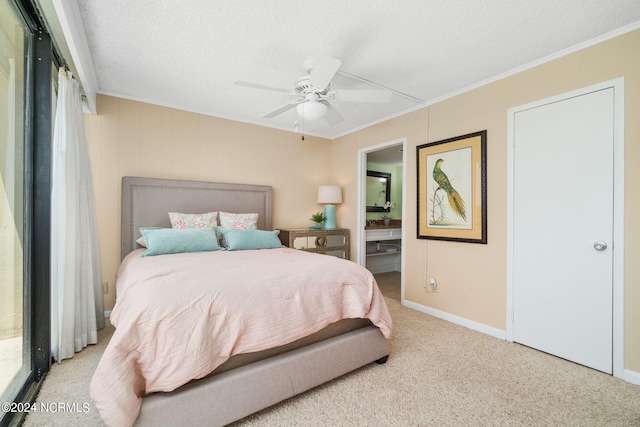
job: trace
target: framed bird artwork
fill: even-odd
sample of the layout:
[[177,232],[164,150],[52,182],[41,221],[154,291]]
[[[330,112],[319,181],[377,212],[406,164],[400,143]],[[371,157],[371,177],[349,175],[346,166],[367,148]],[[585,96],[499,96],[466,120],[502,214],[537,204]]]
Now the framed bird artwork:
[[487,244],[487,199],[486,176],[486,148],[487,130],[417,146],[417,193],[417,238]]

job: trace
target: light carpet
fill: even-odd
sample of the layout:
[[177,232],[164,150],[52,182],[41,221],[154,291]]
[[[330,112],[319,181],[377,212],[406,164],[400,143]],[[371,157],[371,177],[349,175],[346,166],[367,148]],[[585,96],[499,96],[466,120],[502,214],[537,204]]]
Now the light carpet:
[[398,300],[401,300],[401,273],[397,271],[390,272],[380,273],[374,275],[377,283],[380,289],[384,296]]
[[[640,387],[593,370],[520,345],[506,342],[403,307],[398,300],[386,297],[394,322],[390,359],[383,365],[371,364],[353,372],[235,423],[236,427],[263,426],[640,426]],[[90,403],[89,411],[51,413],[36,412],[28,415],[23,426],[98,426],[103,425],[89,398],[90,379],[113,329],[109,327],[100,333],[100,343],[84,350],[72,359],[53,366],[37,398],[38,402]]]

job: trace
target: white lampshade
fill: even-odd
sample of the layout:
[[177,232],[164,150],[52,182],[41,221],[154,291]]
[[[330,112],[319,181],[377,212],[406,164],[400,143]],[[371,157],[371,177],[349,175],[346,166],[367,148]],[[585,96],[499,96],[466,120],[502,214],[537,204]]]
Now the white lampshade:
[[305,120],[312,121],[317,120],[321,118],[326,114],[327,108],[323,103],[316,101],[307,101],[297,105],[296,109],[298,116]]
[[317,203],[335,204],[338,203],[342,203],[341,186],[331,186],[319,186],[318,191]]

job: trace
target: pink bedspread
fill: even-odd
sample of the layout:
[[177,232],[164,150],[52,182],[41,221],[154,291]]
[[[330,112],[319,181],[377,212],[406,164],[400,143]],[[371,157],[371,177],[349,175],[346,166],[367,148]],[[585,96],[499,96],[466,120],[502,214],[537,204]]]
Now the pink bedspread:
[[347,318],[369,318],[388,339],[391,335],[392,321],[384,300],[371,273],[355,263],[329,256],[284,248],[263,250],[206,252],[140,257],[141,250],[134,251],[125,258],[117,275],[117,301],[111,315],[111,321],[116,329],[91,381],[91,396],[107,426],[128,426],[133,424],[139,412],[142,396],[152,392],[173,390],[194,379],[204,377],[232,355],[263,350],[285,344],[315,332],[336,321]]

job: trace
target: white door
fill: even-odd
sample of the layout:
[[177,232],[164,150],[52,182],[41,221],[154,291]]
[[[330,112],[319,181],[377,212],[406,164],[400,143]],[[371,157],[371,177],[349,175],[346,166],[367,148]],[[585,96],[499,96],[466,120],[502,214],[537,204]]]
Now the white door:
[[613,191],[614,91],[612,87],[596,91],[514,113],[513,202],[513,340],[523,344],[608,373],[612,373],[613,329],[613,266],[612,262],[613,214]]

